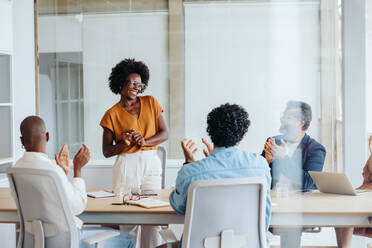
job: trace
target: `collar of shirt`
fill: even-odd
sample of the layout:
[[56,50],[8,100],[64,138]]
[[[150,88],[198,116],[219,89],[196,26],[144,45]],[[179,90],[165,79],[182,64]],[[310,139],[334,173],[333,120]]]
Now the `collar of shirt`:
[[216,155],[218,153],[223,152],[227,152],[232,151],[238,149],[236,146],[232,146],[228,147],[218,147],[214,148],[210,154],[211,155]]
[[44,153],[36,152],[25,152],[23,158],[26,160],[31,160],[38,159],[49,160],[48,155]]
[[287,155],[290,157],[292,157],[295,151],[300,143],[301,142],[298,142],[294,143],[287,143]]

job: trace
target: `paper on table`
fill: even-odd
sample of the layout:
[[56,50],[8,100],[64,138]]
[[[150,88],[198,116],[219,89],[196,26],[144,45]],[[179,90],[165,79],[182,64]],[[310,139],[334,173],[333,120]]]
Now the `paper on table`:
[[163,207],[170,206],[170,204],[168,202],[162,201],[156,199],[150,198],[143,198],[139,200],[132,200],[126,201],[126,203],[134,205],[137,205],[146,208],[152,208]]
[[95,198],[101,198],[109,197],[113,197],[117,196],[113,193],[101,190],[100,191],[90,192],[87,193],[88,196]]

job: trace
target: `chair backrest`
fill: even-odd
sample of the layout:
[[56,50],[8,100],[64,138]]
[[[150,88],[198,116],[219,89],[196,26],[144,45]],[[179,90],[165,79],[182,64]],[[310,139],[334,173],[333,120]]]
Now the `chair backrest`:
[[265,215],[266,201],[266,183],[263,178],[236,178],[232,179],[227,179],[205,180],[193,182],[188,189],[188,194],[185,221],[182,248],[207,248],[211,247],[220,248],[247,247],[251,248],[266,247]]
[[[79,242],[78,231],[74,221],[74,217],[70,209],[65,192],[62,186],[62,182],[56,172],[49,170],[40,169],[18,168],[7,168],[7,172],[13,197],[16,203],[20,220],[20,232],[18,244],[18,248],[30,247],[35,248],[44,247],[78,247]],[[36,229],[39,222],[40,230]]]
[[157,153],[157,154],[161,161],[162,165],[162,184],[161,186],[163,190],[165,187],[165,180],[166,170],[167,154],[165,147],[161,146],[158,146]]

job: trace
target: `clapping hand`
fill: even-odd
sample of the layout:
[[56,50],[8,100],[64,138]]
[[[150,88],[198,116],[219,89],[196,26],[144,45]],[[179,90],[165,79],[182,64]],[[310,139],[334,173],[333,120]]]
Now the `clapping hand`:
[[207,149],[203,149],[203,154],[204,152],[205,157],[208,157],[212,151],[213,149],[211,145],[203,138],[202,139],[202,143],[204,143]]
[[281,139],[281,143],[280,145],[276,145],[276,143],[272,148],[272,150],[273,158],[277,159],[275,158],[281,159],[285,157],[288,153],[287,144],[283,141],[285,140]]
[[122,136],[123,140],[126,145],[126,146],[130,146],[132,144],[133,140],[133,134],[134,130],[128,130],[130,131],[123,132]]
[[90,158],[90,154],[89,150],[85,144],[83,144],[79,151],[77,153],[74,157],[73,161],[74,167],[74,177],[81,177],[81,171],[82,167],[86,165],[88,162]]
[[87,164],[90,158],[90,154],[89,150],[85,144],[82,145],[82,146],[74,157],[73,161],[74,167],[74,168],[77,167],[81,168]]
[[146,146],[147,144],[145,138],[139,133],[135,131],[133,131],[133,139],[135,143],[139,146]]
[[181,141],[181,146],[184,154],[185,160],[188,164],[189,163],[195,162],[195,158],[194,156],[198,149],[193,147],[195,147],[195,142],[191,139],[187,141],[187,139],[186,138]]
[[57,165],[61,167],[67,176],[68,174],[70,169],[69,162],[69,150],[67,144],[64,144],[61,149],[58,155],[56,153],[55,158]]
[[265,153],[265,157],[267,161],[269,164],[275,159],[280,159],[284,158],[287,155],[288,151],[286,142],[282,139],[281,140],[281,144],[279,145],[276,144],[274,138],[270,138],[265,142],[264,149]]
[[264,146],[265,156],[265,158],[269,164],[273,161],[273,147],[275,146],[275,142],[274,138],[270,138],[265,142]]

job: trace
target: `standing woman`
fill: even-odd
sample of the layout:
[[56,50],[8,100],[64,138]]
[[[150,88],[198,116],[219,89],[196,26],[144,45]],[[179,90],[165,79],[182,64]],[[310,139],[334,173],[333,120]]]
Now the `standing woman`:
[[[162,114],[163,110],[158,101],[152,96],[138,96],[145,90],[148,85],[149,77],[149,69],[143,62],[132,59],[124,59],[113,68],[109,80],[109,87],[114,94],[120,94],[120,101],[106,111],[100,123],[103,129],[103,141],[102,146],[103,154],[106,158],[114,156],[117,156],[113,169],[113,188],[119,188],[121,184],[141,184],[142,188],[147,189],[160,189],[162,168],[161,163],[156,151],[158,145],[168,139],[168,132],[165,120]],[[141,238],[142,247],[154,247],[152,242]],[[154,242],[154,237],[146,237]],[[145,234],[145,230],[142,235],[142,238]]]

